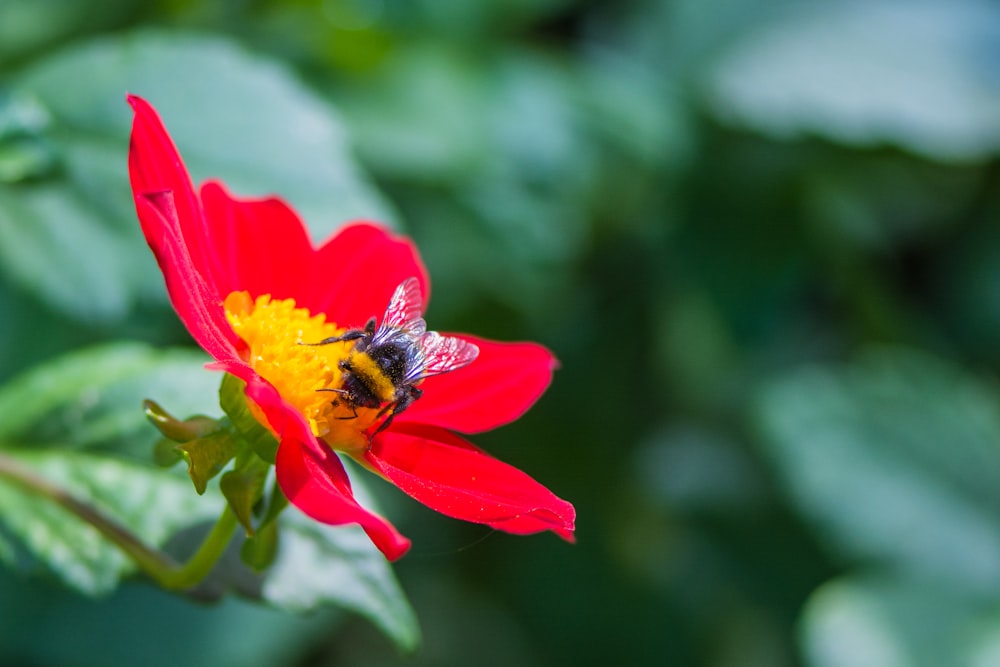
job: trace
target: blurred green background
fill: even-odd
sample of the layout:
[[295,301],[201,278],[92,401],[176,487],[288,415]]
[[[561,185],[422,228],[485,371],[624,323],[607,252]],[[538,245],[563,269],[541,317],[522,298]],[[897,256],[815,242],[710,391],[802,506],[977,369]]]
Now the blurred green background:
[[0,574],[0,663],[15,665],[491,665],[920,666],[1000,664],[1000,46],[1000,7],[986,0],[856,1],[724,0],[226,0],[0,0],[0,381],[89,344],[130,340],[161,346],[191,344],[166,302],[161,279],[134,219],[126,171],[129,90],[157,105],[196,179],[219,177],[241,195],[281,194],[302,213],[318,239],[352,217],[387,221],[415,238],[430,269],[434,292],[428,318],[433,328],[544,342],[563,362],[551,390],[523,420],[474,440],[493,454],[527,471],[578,508],[578,546],[547,535],[522,539],[440,517],[383,485],[369,484],[415,547],[395,568],[422,624],[423,648],[405,658],[366,621],[344,614],[284,615],[232,599],[204,608],[131,581],[109,598],[90,602],[46,578]]

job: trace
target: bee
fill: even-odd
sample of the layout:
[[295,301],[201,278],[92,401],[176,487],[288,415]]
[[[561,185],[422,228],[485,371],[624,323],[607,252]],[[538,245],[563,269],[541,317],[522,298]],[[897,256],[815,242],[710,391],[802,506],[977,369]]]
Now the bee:
[[422,390],[416,385],[425,378],[459,369],[473,362],[480,352],[476,345],[459,338],[444,336],[434,331],[426,331],[426,321],[422,318],[422,298],[418,280],[411,277],[400,284],[394,292],[380,323],[376,327],[376,317],[370,318],[363,329],[353,329],[313,344],[318,345],[355,341],[347,357],[339,362],[342,380],[340,387],[320,389],[340,395],[333,404],[341,403],[352,409],[352,414],[341,419],[357,418],[357,408],[382,408],[376,418],[385,417],[372,436],[387,428],[395,416],[400,414],[422,396]]

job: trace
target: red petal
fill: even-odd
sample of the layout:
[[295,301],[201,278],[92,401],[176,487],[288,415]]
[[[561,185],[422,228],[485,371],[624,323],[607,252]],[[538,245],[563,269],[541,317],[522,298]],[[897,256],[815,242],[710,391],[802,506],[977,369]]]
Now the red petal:
[[413,243],[407,238],[393,234],[384,228],[366,223],[355,223],[342,228],[320,247],[316,265],[321,272],[313,277],[314,288],[312,292],[304,291],[301,304],[314,313],[326,312],[328,320],[345,327],[362,327],[370,317],[381,318],[396,287],[407,278],[415,277],[419,280],[425,307],[428,300],[430,286],[426,270]]
[[156,258],[163,274],[171,303],[189,332],[199,345],[215,359],[224,360],[237,358],[238,338],[226,320],[222,303],[217,292],[207,284],[192,260],[182,236],[173,198],[169,191],[136,196],[136,206],[146,239]]
[[525,413],[544,392],[551,382],[553,372],[559,363],[546,347],[533,343],[505,343],[486,340],[462,334],[446,334],[473,342],[479,347],[480,353],[476,360],[465,368],[425,379],[421,386],[424,394],[395,421],[430,424],[465,433],[482,432],[513,421]]
[[551,530],[564,539],[572,542],[575,525],[575,509],[525,473],[490,456],[459,437],[441,429],[426,426],[394,424],[391,428],[377,436],[365,456],[368,462],[406,493],[422,503],[450,517],[483,524],[515,534],[525,534]]
[[338,456],[317,441],[303,416],[292,406],[283,400],[277,390],[247,365],[241,362],[223,362],[210,365],[215,369],[232,373],[246,382],[246,396],[259,406],[280,441],[275,465],[278,482],[290,502],[310,517],[331,525],[359,524],[375,545],[390,560],[399,559],[409,548],[410,542],[385,519],[361,507],[353,496],[349,479]]
[[201,198],[208,226],[208,236],[215,258],[217,280],[222,294],[237,290],[247,290],[253,298],[268,293],[277,298],[294,298],[298,296],[303,280],[310,277],[308,269],[314,262],[316,254],[309,239],[307,230],[295,212],[284,202],[278,198],[244,199],[232,197],[220,182],[208,181],[201,187]]
[[331,525],[358,524],[363,528],[377,548],[390,560],[396,560],[406,553],[410,546],[410,541],[399,533],[387,520],[362,508],[353,497],[346,473],[336,454],[325,450],[321,453],[294,440],[282,440],[279,447],[276,462],[277,479],[283,491],[293,505],[315,520]]
[[209,259],[211,250],[203,240],[206,229],[200,205],[183,162],[173,142],[154,108],[143,99],[130,94],[126,99],[133,108],[135,115],[130,139],[129,164],[130,181],[141,220],[142,212],[139,202],[143,197],[167,191],[172,193],[174,207],[181,237],[188,246],[188,252],[195,267],[210,287],[214,287],[214,279]]
[[206,250],[202,235],[204,224],[200,207],[181,159],[154,109],[141,98],[129,95],[128,100],[135,110],[129,153],[129,171],[137,212],[145,237],[157,260],[164,276],[171,302],[190,333],[201,346],[216,359],[234,359],[239,342],[225,318],[222,299],[205,257]]

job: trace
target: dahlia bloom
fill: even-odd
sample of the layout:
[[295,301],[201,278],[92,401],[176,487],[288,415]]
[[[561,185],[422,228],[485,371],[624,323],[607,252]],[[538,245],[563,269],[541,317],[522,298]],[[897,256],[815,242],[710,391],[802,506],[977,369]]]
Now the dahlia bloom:
[[250,411],[280,442],[275,459],[277,481],[289,501],[310,517],[330,525],[359,524],[389,560],[398,559],[411,544],[384,518],[358,504],[339,455],[348,456],[419,501],[446,515],[522,535],[548,530],[572,542],[575,508],[521,471],[495,459],[457,435],[485,431],[519,418],[539,397],[549,384],[556,361],[547,349],[535,343],[501,343],[461,334],[447,334],[478,346],[478,357],[465,367],[421,380],[422,395],[385,425],[386,410],[355,406],[352,416],[334,393],[340,385],[351,343],[313,345],[382,317],[396,287],[415,277],[425,308],[430,282],[413,242],[375,224],[353,222],[317,246],[294,211],[278,198],[242,199],[231,196],[219,181],[207,181],[197,192],[171,139],[153,107],[140,97],[127,97],[135,113],[130,145],[129,171],[139,222],[164,276],[171,303],[193,338],[215,359],[207,366],[243,379]]

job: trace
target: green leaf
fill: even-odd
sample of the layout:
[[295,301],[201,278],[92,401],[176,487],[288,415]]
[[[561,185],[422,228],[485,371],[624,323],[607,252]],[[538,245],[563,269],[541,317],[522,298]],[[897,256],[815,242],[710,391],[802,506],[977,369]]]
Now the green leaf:
[[847,368],[813,368],[795,372],[767,387],[758,405],[763,448],[795,506],[833,550],[847,560],[874,561],[903,572],[943,581],[958,588],[995,594],[1000,591],[1000,396],[993,387],[940,360],[922,354],[885,350],[871,353]]
[[1000,618],[983,603],[964,596],[949,588],[932,587],[904,579],[854,575],[824,584],[807,602],[801,621],[802,648],[808,664],[814,667],[903,667],[938,667],[942,665],[963,665],[978,666],[995,665],[1000,654]]
[[[122,317],[140,298],[166,301],[161,278],[136,222],[126,169],[131,112],[124,100],[126,90],[145,96],[159,109],[196,181],[211,177],[224,180],[237,195],[261,196],[276,192],[289,201],[310,225],[316,239],[322,239],[346,221],[358,217],[393,221],[388,207],[359,174],[335,112],[281,66],[222,39],[170,33],[144,32],[104,39],[66,49],[9,79],[13,97],[36,101],[49,122],[39,135],[53,151],[57,170],[44,165],[46,177],[0,188],[0,262],[12,279],[59,310],[83,320],[104,321]],[[15,168],[40,170],[30,154],[15,154]],[[178,76],[177,72],[199,72],[199,77]]]
[[263,598],[270,603],[291,611],[307,611],[329,604],[337,605],[354,611],[366,617],[394,640],[401,650],[410,651],[416,648],[420,640],[419,627],[415,616],[396,580],[390,565],[358,526],[328,526],[315,522],[294,509],[290,509],[281,516],[281,533],[278,557],[266,574],[261,593]]
[[956,0],[946,3],[927,0],[904,3],[881,0],[873,2],[833,3],[788,3],[789,9],[728,51],[716,64],[708,82],[710,105],[718,116],[780,138],[812,133],[851,145],[876,146],[888,142],[932,158],[950,161],[984,160],[1000,151],[1000,87],[996,86],[997,60],[986,57],[999,39],[1000,8],[985,0]]
[[202,368],[207,358],[204,354],[187,350],[159,350],[137,343],[113,343],[74,352],[41,365],[0,387],[0,445],[15,442],[40,446],[116,448],[146,458],[156,433],[146,420],[142,404],[143,398],[154,397],[181,413],[200,413],[217,404],[216,389],[218,374]]
[[[5,453],[43,477],[112,517],[151,545],[161,546],[179,529],[214,517],[221,509],[220,498],[194,496],[187,481],[159,470],[105,457],[78,452],[50,451],[9,451]],[[7,542],[6,548],[0,548],[0,559],[20,571],[47,571],[80,592],[91,595],[105,594],[114,589],[121,577],[133,572],[135,567],[123,553],[93,528],[50,500],[30,493],[0,477],[0,544]]]

